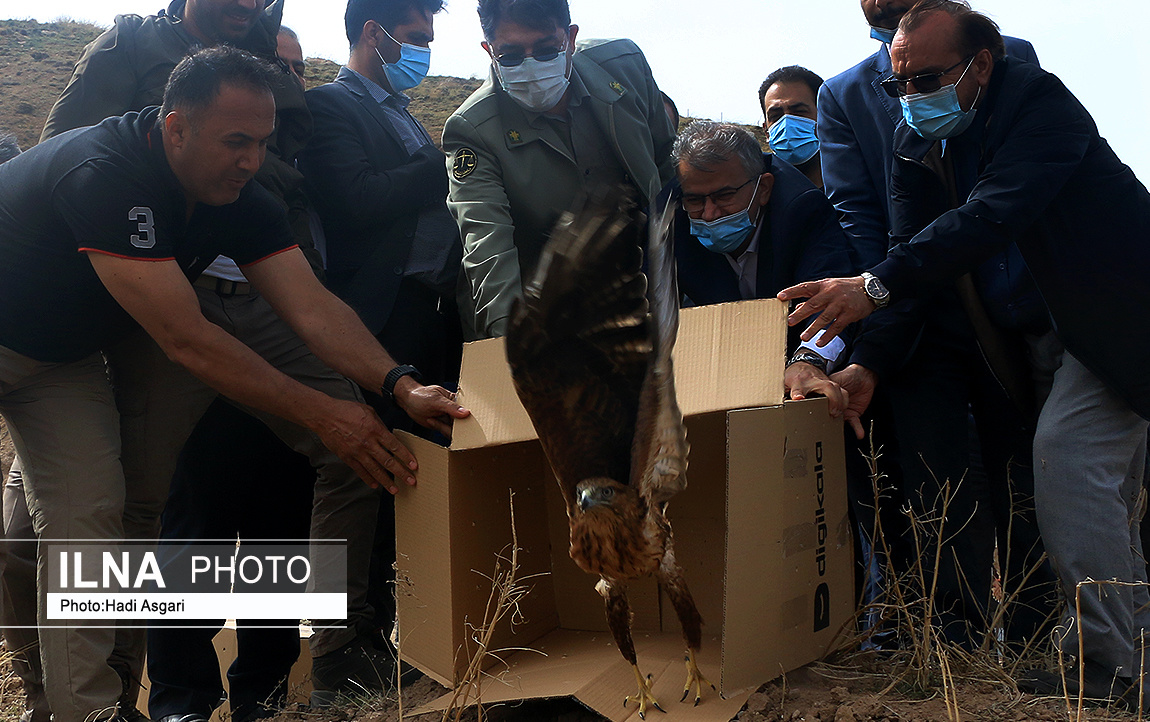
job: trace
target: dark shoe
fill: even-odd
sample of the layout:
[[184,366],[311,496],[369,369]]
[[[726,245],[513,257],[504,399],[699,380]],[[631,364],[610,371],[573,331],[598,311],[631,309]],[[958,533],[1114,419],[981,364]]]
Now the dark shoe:
[[[1138,709],[1138,689],[1133,684],[1131,678],[1114,675],[1090,660],[1086,660],[1082,678],[1083,684],[1081,688],[1083,699],[1130,709]],[[1065,671],[1065,686],[1063,682],[1063,675],[1039,669],[1027,670],[1021,673],[1017,681],[1019,691],[1040,696],[1064,696],[1077,699],[1080,691],[1079,668],[1076,664]]]
[[394,688],[395,659],[390,655],[376,651],[366,639],[358,637],[337,650],[313,659],[312,670],[313,693],[311,699],[312,707],[322,707],[331,705],[339,694],[352,694],[366,692],[381,692]]
[[122,682],[122,693],[117,703],[117,713],[112,719],[116,722],[150,722],[149,718],[136,708],[136,704],[140,688],[138,680],[134,680],[129,670],[125,668],[113,665],[114,669],[120,677]]

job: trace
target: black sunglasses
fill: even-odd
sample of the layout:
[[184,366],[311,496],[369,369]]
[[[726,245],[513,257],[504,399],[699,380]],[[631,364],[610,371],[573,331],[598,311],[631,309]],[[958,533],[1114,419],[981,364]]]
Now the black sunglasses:
[[881,88],[892,98],[898,98],[908,95],[907,89],[909,84],[913,83],[917,93],[929,93],[937,91],[942,87],[941,78],[948,73],[973,59],[973,54],[940,72],[926,73],[906,79],[900,79],[892,76],[880,81]]
[[565,35],[563,43],[559,47],[553,48],[546,48],[537,51],[530,55],[522,52],[510,52],[494,56],[499,65],[503,67],[516,67],[520,65],[525,61],[527,57],[531,57],[540,62],[549,62],[556,58],[567,49],[567,39]]

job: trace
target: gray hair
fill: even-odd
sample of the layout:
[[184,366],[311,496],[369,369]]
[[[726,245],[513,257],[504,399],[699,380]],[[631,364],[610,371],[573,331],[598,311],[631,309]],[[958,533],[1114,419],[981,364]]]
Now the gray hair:
[[764,172],[763,152],[758,142],[751,133],[733,124],[702,120],[696,120],[682,131],[674,143],[672,154],[677,165],[684,162],[697,169],[706,171],[735,157],[749,176],[756,176]]
[[21,153],[16,137],[13,135],[0,133],[0,164],[12,159]]

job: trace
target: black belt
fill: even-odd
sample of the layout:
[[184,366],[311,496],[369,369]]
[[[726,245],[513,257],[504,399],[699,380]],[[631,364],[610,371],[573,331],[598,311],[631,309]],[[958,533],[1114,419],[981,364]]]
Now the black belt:
[[194,286],[211,290],[222,296],[248,295],[255,292],[250,283],[246,282],[238,282],[205,275],[201,275],[192,282]]

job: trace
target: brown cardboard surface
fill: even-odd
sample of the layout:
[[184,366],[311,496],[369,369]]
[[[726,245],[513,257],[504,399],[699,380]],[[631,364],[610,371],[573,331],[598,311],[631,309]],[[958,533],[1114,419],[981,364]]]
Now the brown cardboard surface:
[[[531,652],[520,652],[508,657],[508,667],[492,679],[485,679],[480,695],[485,705],[524,699],[564,697],[576,697],[582,703],[611,720],[619,722],[638,719],[636,705],[622,706],[623,697],[635,693],[635,682],[630,666],[619,654],[609,633],[580,632],[560,629],[537,641]],[[680,701],[686,676],[683,661],[683,641],[678,633],[636,633],[635,640],[640,669],[652,677],[652,691],[667,714],[648,713],[668,722],[713,722],[730,719],[737,714],[753,690],[744,690],[723,700],[708,688],[699,707]],[[698,661],[704,675],[714,677],[719,661],[718,643],[712,638],[706,638]],[[449,694],[411,714],[447,709],[451,698]]]
[[[773,299],[755,300],[683,309],[680,315],[680,330],[674,352],[678,400],[684,416],[730,409],[782,404],[784,390],[782,379],[786,348],[786,304]],[[532,423],[517,397],[507,365],[503,338],[466,343],[461,369],[458,402],[473,412],[470,418],[456,422],[451,448],[459,450],[537,439]]]
[[784,397],[783,378],[786,350],[786,303],[773,299],[761,299],[684,309],[680,315],[680,328],[674,355],[677,397],[684,417],[714,411],[775,405],[782,403]]
[[[532,589],[521,605],[519,622],[514,629],[503,624],[493,640],[494,649],[528,643],[558,626],[551,577],[551,547],[544,505],[543,484],[555,484],[537,442],[455,452],[400,431],[401,439],[418,458],[417,487],[402,489],[396,500],[396,539],[406,541],[398,545],[397,604],[399,612],[402,653],[406,659],[445,686],[454,685],[452,670],[466,664],[455,652],[468,643],[474,626],[480,625],[492,585],[490,579],[495,570],[496,554],[510,554],[511,534],[510,499],[514,492],[519,549],[520,580],[529,577]],[[450,543],[461,527],[467,536],[491,542],[482,544]]]
[[[683,310],[675,372],[691,445],[686,489],[669,502],[676,552],[704,621],[703,671],[729,697],[824,655],[852,609],[853,597],[841,424],[830,419],[824,398],[782,404],[786,306],[770,299]],[[499,654],[511,668],[491,657],[487,672],[503,680],[483,689],[485,702],[536,697],[572,696],[613,719],[622,719],[621,698],[633,692],[634,678],[606,629],[603,601],[594,590],[596,578],[581,571],[568,556],[568,523],[559,491],[532,430],[513,391],[501,339],[467,345],[464,354],[461,400],[476,416],[471,426],[459,424],[450,450],[404,435],[420,463],[418,488],[403,490],[395,502],[401,585],[399,605],[403,657],[449,688],[466,665],[464,646],[486,607],[495,558],[509,549],[511,530],[508,499],[514,490],[522,577],[535,574],[514,625],[501,626],[492,649],[543,650]],[[656,692],[675,705],[682,692],[684,644],[677,617],[652,578],[631,582],[628,591],[641,670],[656,676]],[[730,719],[717,705],[702,705],[698,716],[673,719]]]
[[537,438],[532,422],[519,400],[512,381],[506,359],[504,339],[494,338],[465,344],[457,401],[472,412],[469,418],[454,422],[452,449],[465,449],[528,440]]
[[[853,584],[842,443],[842,424],[829,418],[826,399],[814,399],[773,408],[735,411],[728,415],[730,478],[727,535],[729,565],[726,582],[725,624],[743,633],[724,637],[723,686],[739,687],[778,676],[828,652],[853,611]],[[764,457],[777,463],[763,463]]]

